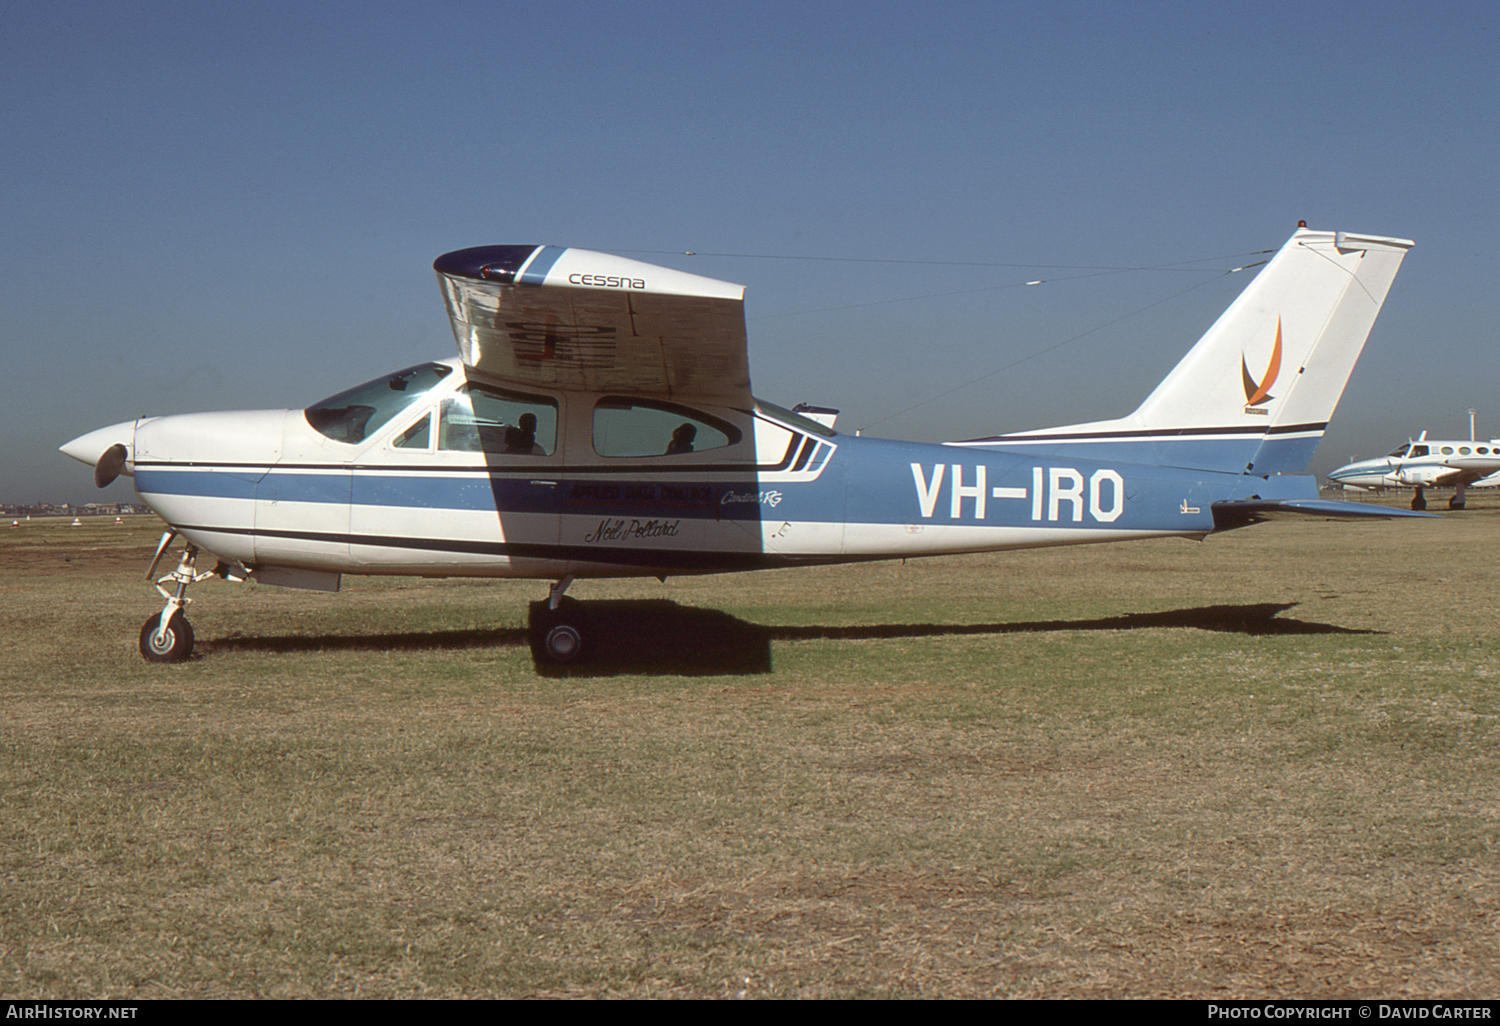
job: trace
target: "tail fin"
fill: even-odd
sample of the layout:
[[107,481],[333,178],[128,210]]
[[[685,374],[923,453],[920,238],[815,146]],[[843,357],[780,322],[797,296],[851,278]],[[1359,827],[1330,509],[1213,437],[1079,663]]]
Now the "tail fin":
[[1121,419],[1006,435],[966,444],[1113,458],[1136,462],[1260,475],[1305,472],[1411,241],[1300,228],[1252,282],[1133,414]]

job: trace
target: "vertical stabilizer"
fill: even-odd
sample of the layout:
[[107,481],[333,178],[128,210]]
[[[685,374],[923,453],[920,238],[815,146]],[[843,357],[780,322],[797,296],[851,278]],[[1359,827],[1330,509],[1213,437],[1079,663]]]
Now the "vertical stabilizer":
[[1252,282],[1133,414],[1121,419],[1002,436],[969,444],[1106,456],[1129,461],[1262,475],[1305,471],[1351,373],[1411,241],[1300,228]]

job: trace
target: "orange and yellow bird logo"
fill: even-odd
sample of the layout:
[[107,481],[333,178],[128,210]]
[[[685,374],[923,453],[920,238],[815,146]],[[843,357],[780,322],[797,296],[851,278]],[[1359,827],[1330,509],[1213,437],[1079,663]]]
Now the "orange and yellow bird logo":
[[1262,405],[1275,397],[1268,392],[1279,375],[1282,353],[1282,332],[1280,319],[1278,319],[1273,349],[1268,366],[1259,384],[1252,376],[1247,363],[1242,354],[1242,372],[1247,411],[1251,408]]

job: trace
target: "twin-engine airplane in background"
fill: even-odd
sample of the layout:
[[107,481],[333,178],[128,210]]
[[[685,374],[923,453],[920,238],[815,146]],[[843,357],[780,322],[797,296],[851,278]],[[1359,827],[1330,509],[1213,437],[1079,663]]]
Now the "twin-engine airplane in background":
[[175,569],[156,583],[167,603],[142,628],[139,647],[148,661],[182,661],[194,644],[183,610],[188,586],[212,577],[335,591],[343,574],[536,578],[553,581],[547,603],[535,605],[530,629],[539,657],[566,662],[590,651],[587,603],[561,602],[575,578],[682,575],[1174,536],[1197,538],[1278,517],[1359,518],[1415,515],[1365,504],[1321,500],[1307,467],[1411,241],[1301,228],[1133,414],[1119,419],[935,445],[853,436],[833,430],[831,411],[794,412],[751,397],[742,287],[597,252],[550,246],[489,246],[447,253],[434,266],[458,344],[460,358],[409,366],[299,410],[181,414],[120,423],[73,439],[61,451],[94,467],[97,484],[132,474],[137,493],[169,524],[147,578],[177,535],[187,541]]
[[1425,487],[1455,487],[1455,494],[1449,499],[1449,509],[1465,509],[1467,487],[1500,487],[1500,440],[1480,441],[1458,441],[1428,440],[1424,431],[1419,438],[1406,442],[1384,457],[1354,462],[1332,471],[1328,476],[1330,481],[1341,486],[1365,489],[1388,487],[1413,487],[1412,510],[1426,509]]

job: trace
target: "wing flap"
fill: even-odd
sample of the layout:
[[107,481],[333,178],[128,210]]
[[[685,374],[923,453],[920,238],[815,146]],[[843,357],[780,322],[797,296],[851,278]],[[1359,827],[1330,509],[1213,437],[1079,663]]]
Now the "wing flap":
[[605,254],[554,247],[498,246],[455,251],[434,262],[462,359],[473,368],[520,383],[555,388],[692,398],[727,405],[748,406],[751,395],[741,286]]

